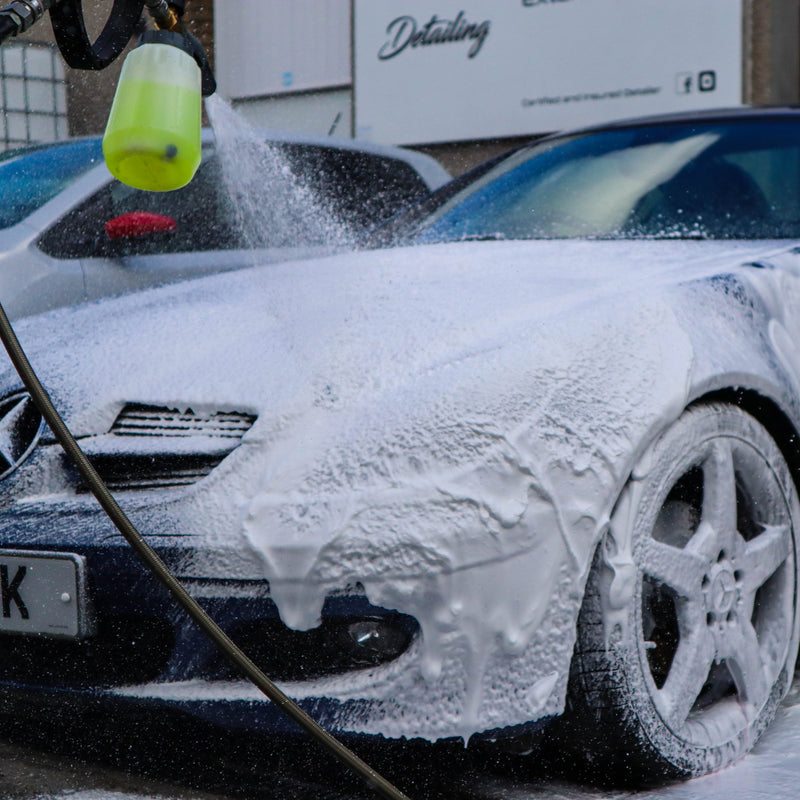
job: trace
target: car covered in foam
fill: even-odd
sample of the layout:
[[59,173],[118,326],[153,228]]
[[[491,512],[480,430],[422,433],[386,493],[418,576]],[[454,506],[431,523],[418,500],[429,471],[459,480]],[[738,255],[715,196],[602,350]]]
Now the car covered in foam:
[[[75,436],[144,536],[230,635],[305,709],[337,733],[394,737],[505,739],[543,725],[568,756],[640,781],[703,774],[742,756],[765,730],[791,682],[798,643],[798,501],[800,406],[800,189],[784,180],[791,165],[800,169],[800,113],[761,111],[638,121],[542,140],[446,187],[380,235],[386,246],[212,276],[23,320],[19,337]],[[5,475],[0,486],[0,527],[3,615],[0,709],[31,718],[57,710],[179,710],[216,724],[274,733],[286,727],[277,708],[234,674],[141,566],[79,480],[7,366],[0,379]],[[741,190],[722,191],[725,176]]]

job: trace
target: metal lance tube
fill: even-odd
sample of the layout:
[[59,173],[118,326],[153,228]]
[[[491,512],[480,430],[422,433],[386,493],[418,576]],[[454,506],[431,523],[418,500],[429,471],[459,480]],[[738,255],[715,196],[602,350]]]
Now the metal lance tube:
[[168,3],[167,0],[145,0],[145,5],[158,28],[162,30],[176,31],[181,28],[180,16],[173,6]]
[[52,4],[52,0],[15,0],[0,10],[0,43],[10,37],[26,31],[45,14]]

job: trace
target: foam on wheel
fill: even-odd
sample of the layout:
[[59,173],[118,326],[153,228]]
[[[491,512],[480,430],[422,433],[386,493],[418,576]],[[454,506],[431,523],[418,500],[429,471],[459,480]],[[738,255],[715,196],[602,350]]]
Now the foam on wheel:
[[589,777],[598,783],[641,784],[705,774],[735,761],[751,748],[772,719],[791,682],[798,645],[798,566],[796,528],[800,520],[800,506],[788,465],[766,429],[741,409],[723,405],[705,405],[689,409],[645,452],[619,500],[608,533],[596,555],[578,624],[578,637],[571,670],[567,713],[559,725],[563,746],[590,770]]

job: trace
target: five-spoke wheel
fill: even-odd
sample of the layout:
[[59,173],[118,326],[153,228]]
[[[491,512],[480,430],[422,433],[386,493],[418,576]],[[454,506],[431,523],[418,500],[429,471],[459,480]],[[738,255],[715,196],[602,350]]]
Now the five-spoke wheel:
[[691,408],[645,453],[622,495],[588,581],[570,682],[570,717],[582,720],[596,755],[622,779],[637,781],[703,774],[731,762],[748,750],[771,720],[791,681],[798,643],[796,527],[800,521],[800,507],[788,465],[775,443],[760,423],[738,408],[718,404]]

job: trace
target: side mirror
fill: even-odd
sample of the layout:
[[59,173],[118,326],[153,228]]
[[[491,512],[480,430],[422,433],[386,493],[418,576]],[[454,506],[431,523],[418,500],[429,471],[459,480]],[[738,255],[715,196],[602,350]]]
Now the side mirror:
[[109,240],[131,239],[152,234],[174,232],[177,228],[177,223],[175,219],[157,213],[136,211],[124,214],[114,218],[105,223],[105,232]]

